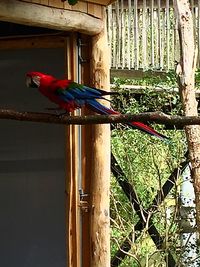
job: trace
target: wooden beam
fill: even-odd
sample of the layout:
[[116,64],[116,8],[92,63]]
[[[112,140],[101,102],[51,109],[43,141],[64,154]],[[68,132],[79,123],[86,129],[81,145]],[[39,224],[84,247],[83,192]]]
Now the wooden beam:
[[10,0],[8,1],[4,0],[0,0],[0,20],[7,21],[20,24],[24,24],[32,26],[49,28],[58,30],[67,31],[75,31],[85,33],[89,35],[94,35],[100,33],[103,27],[103,22],[99,19],[93,17],[87,14],[77,11],[67,10],[56,8],[49,7],[32,3],[23,2],[15,0]]
[[[90,259],[91,267],[101,267],[103,266],[110,267],[110,228],[109,205],[110,179],[110,125],[96,125],[92,127],[92,161],[90,162],[91,176],[90,209],[91,207],[90,218],[91,255]],[[107,39],[106,22],[106,16],[104,13],[104,30],[98,35],[92,38],[91,72],[92,85],[99,88],[107,88],[109,91],[109,83],[110,79],[109,74],[109,52]]]
[[[80,228],[80,217],[78,184],[80,163],[79,154],[79,143],[78,141],[79,137],[78,126],[74,125],[69,125],[71,126],[66,126],[66,174],[66,191],[67,195],[66,204],[66,221],[67,231],[66,238],[67,258],[67,262],[66,266],[71,267],[80,267],[80,235],[81,237]],[[69,79],[76,81],[77,79],[77,47],[76,49],[77,38],[76,34],[71,34],[67,47],[66,56],[66,73]],[[72,113],[75,115],[76,111]]]
[[160,71],[150,71],[152,70],[147,71],[131,69],[132,70],[124,69],[116,69],[112,68],[110,71],[111,78],[111,82],[115,77],[125,79],[134,79],[148,77],[159,77],[163,78],[166,77],[166,72]]
[[66,37],[57,35],[51,35],[47,36],[41,35],[40,36],[22,37],[12,37],[1,39],[0,37],[0,50],[20,49],[39,48],[57,48],[64,47]]
[[[91,162],[93,159],[93,154],[91,153],[92,127],[91,125],[83,125],[81,128],[82,140],[81,144],[82,158],[81,157],[82,163],[82,179],[80,187],[83,195],[79,198],[81,199],[80,204],[82,218],[82,266],[86,267],[90,267],[90,257],[91,253],[90,238],[90,207],[89,209],[90,198],[91,186],[90,186],[92,178],[91,175]],[[81,84],[90,84],[91,81],[90,76],[90,64],[89,64],[91,56],[91,45],[90,47],[91,40],[91,36],[88,41],[88,35],[79,35],[82,44],[80,48],[80,55],[84,59],[86,63],[81,65]],[[88,115],[89,111],[85,107],[81,111],[82,116]]]

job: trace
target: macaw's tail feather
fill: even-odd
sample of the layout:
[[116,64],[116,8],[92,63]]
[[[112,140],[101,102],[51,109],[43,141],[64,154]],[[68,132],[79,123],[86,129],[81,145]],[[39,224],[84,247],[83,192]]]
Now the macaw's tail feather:
[[[99,89],[97,90],[100,92],[102,96],[107,95],[120,95],[120,93],[115,91],[107,91]],[[96,88],[95,87],[95,89],[96,89]]]
[[145,123],[139,122],[131,122],[126,124],[128,124],[128,125],[138,129],[144,132],[157,137],[161,139],[169,139],[168,137],[160,133],[159,133],[152,128],[147,125],[143,124]]
[[[157,137],[163,140],[166,139],[170,139],[164,135],[159,133],[149,126],[144,124],[145,123],[139,122],[127,122],[129,123],[125,123],[129,126],[137,129],[149,134]],[[106,107],[102,105],[102,104],[95,100],[89,100],[87,103],[87,104],[93,111],[103,115],[113,114],[114,115],[120,114],[120,113]]]

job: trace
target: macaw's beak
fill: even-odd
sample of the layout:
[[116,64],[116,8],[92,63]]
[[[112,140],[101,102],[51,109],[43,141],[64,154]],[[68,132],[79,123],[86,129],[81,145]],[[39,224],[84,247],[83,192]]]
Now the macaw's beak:
[[27,87],[32,88],[38,88],[38,85],[33,81],[32,77],[28,76],[26,78],[26,83]]

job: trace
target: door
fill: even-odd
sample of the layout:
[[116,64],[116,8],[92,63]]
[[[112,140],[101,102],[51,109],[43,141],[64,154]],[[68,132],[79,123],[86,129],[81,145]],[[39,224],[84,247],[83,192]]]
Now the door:
[[[27,122],[21,122],[4,120],[0,120],[0,237],[0,265],[6,267],[62,267],[66,266],[65,229],[65,133],[64,126],[58,125]],[[55,75],[58,77],[63,77],[65,70],[65,57],[64,48],[42,48],[30,49],[0,50],[0,108],[9,108],[22,111],[28,111],[45,112],[44,108],[55,107],[35,89],[26,88],[25,81],[25,73],[28,71],[39,71]]]

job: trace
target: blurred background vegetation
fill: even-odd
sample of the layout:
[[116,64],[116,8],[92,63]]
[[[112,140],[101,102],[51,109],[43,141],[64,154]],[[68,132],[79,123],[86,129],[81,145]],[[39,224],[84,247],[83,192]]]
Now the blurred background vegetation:
[[[159,125],[151,125],[157,130],[170,137],[170,142],[164,142],[139,131],[127,128],[118,125],[112,129],[112,151],[130,184],[134,187],[136,191],[141,204],[145,208],[149,208],[153,199],[166,181],[175,168],[179,167],[180,163],[185,160],[185,154],[187,150],[184,131],[173,129],[168,130]],[[181,177],[178,181],[165,200],[153,215],[153,221],[164,242],[162,250],[157,250],[147,231],[148,227],[148,223],[135,243],[134,238],[135,233],[134,226],[138,222],[138,217],[135,212],[132,205],[117,182],[114,176],[112,176],[111,191],[111,209],[112,245],[111,249],[113,258],[124,239],[128,237],[130,232],[134,232],[130,240],[131,248],[127,256],[120,265],[122,267],[128,266],[132,267],[141,266],[167,266],[164,258],[169,251],[173,254],[178,262],[181,256],[180,239],[179,212],[179,204]],[[167,90],[159,93],[155,92],[154,87],[177,88],[175,73],[173,71],[166,74],[166,78],[154,77],[147,77],[140,79],[123,79],[115,78],[114,82],[116,86],[115,90],[121,91],[122,95],[112,100],[113,108],[123,113],[137,113],[149,111],[163,111],[168,114],[182,114],[180,101],[178,93],[174,93]],[[131,90],[125,92],[118,87],[123,84],[144,85],[148,88],[139,94]],[[199,79],[200,75],[198,70],[197,75],[197,83],[199,87]]]

